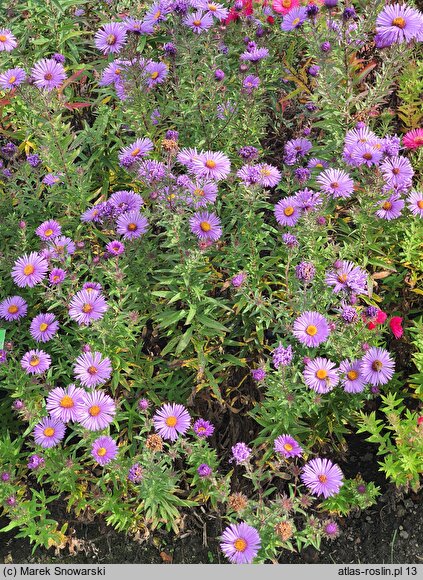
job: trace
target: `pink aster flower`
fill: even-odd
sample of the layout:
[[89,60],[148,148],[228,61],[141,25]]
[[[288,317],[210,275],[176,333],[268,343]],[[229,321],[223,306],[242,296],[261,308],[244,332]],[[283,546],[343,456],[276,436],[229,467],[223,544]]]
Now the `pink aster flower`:
[[297,201],[293,196],[289,196],[279,201],[274,207],[274,213],[276,220],[280,225],[292,227],[296,224],[301,216],[301,211],[297,205]]
[[112,367],[109,357],[103,359],[101,353],[97,352],[90,352],[84,353],[77,358],[73,368],[75,377],[85,386],[91,388],[95,387],[104,383],[111,377]]
[[312,494],[326,498],[338,494],[343,483],[343,474],[339,466],[326,459],[316,458],[308,462],[303,468],[301,478],[304,484],[308,487]]
[[335,198],[347,198],[351,196],[354,190],[354,183],[350,176],[345,171],[336,169],[327,169],[318,176],[316,180],[320,187],[321,191]]
[[389,352],[381,348],[373,347],[366,352],[361,361],[361,365],[360,369],[362,373],[364,381],[374,386],[378,386],[388,383],[394,375],[395,364],[390,355]]
[[304,381],[309,388],[320,394],[325,394],[331,391],[339,383],[339,378],[335,363],[325,358],[318,357],[308,362],[307,363],[303,375]]
[[56,418],[65,423],[72,421],[77,421],[77,410],[83,399],[86,394],[84,390],[75,386],[74,384],[70,384],[67,388],[56,387],[49,394],[46,400],[46,407],[52,418]]
[[216,214],[207,212],[197,212],[189,220],[191,231],[193,233],[202,240],[217,241],[222,235],[222,229],[220,225],[220,221]]
[[306,311],[294,321],[293,329],[293,333],[297,340],[306,346],[310,347],[314,347],[318,346],[326,341],[330,333],[329,326],[325,317],[318,312],[310,311]]
[[59,324],[55,317],[52,313],[38,314],[32,321],[30,327],[30,333],[33,338],[38,342],[46,342],[50,340],[57,332],[59,328]]
[[114,459],[115,459],[118,453],[118,447],[115,441],[111,437],[107,436],[103,436],[96,439],[93,443],[91,450],[91,454],[96,461],[102,466],[107,464]]
[[124,253],[125,249],[125,247],[123,243],[117,240],[116,240],[109,242],[106,246],[106,250],[110,256],[118,256]]
[[403,137],[402,141],[405,148],[410,149],[416,149],[423,146],[423,128],[417,128],[406,133]]
[[24,82],[26,78],[26,74],[23,69],[18,67],[18,68],[9,69],[0,75],[0,87],[5,90],[10,90],[20,85]]
[[92,390],[92,392],[84,394],[80,403],[76,411],[77,421],[81,423],[85,428],[92,431],[96,431],[104,429],[111,423],[116,412],[116,406],[112,398],[101,391]]
[[423,193],[421,192],[413,191],[408,195],[407,200],[407,205],[412,214],[416,216],[423,217]]
[[116,229],[117,233],[121,234],[126,241],[126,239],[130,240],[138,238],[146,232],[148,228],[148,222],[147,218],[138,211],[131,211],[121,214],[118,218],[116,224]]
[[273,0],[272,7],[273,10],[278,13],[284,15],[288,13],[291,9],[299,6],[299,0]]
[[22,357],[21,362],[21,367],[25,370],[27,374],[42,374],[50,367],[51,363],[51,358],[48,354],[41,350],[30,350]]
[[96,32],[94,39],[96,48],[100,50],[103,54],[118,53],[126,43],[126,30],[125,26],[119,23],[113,22],[105,25]]
[[35,231],[36,235],[41,238],[44,242],[55,238],[61,235],[61,226],[57,221],[53,220],[49,220],[42,223]]
[[48,261],[36,252],[31,252],[30,255],[26,254],[18,259],[15,263],[11,273],[13,279],[16,285],[20,287],[33,287],[42,281],[45,276],[48,269]]
[[38,88],[50,91],[61,86],[66,77],[65,69],[61,63],[59,63],[53,59],[42,59],[37,62],[31,70],[31,77],[34,83]]
[[16,38],[9,29],[1,28],[0,31],[0,52],[3,51],[9,52],[13,50],[17,46],[17,42]]
[[70,303],[69,308],[69,315],[73,320],[77,321],[79,325],[89,325],[94,321],[101,320],[108,309],[108,306],[102,294],[95,290],[89,290],[83,289],[75,294]]
[[230,172],[231,166],[229,158],[221,152],[205,151],[192,159],[191,170],[196,176],[208,179],[218,181],[226,178]]
[[274,451],[287,458],[294,457],[301,457],[303,452],[302,448],[296,440],[292,436],[285,434],[276,438],[274,442]]
[[0,318],[2,318],[9,322],[12,321],[17,320],[25,316],[27,312],[27,303],[24,299],[19,296],[14,296],[4,299],[0,304]]
[[40,423],[36,425],[33,432],[35,443],[36,443],[44,448],[50,448],[56,446],[64,437],[66,428],[63,422],[56,418],[48,417],[44,417]]
[[220,547],[222,551],[232,564],[250,564],[256,556],[261,546],[261,542],[260,537],[256,529],[244,522],[240,522],[242,523],[229,525],[225,530],[222,535]]
[[153,417],[153,421],[155,429],[163,439],[168,439],[173,442],[177,440],[180,435],[184,435],[189,428],[191,421],[190,415],[184,406],[177,404],[164,404],[156,413]]

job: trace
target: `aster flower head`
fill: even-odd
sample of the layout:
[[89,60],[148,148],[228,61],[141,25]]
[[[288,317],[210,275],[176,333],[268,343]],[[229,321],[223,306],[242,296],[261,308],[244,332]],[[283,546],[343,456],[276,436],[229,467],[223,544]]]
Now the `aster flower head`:
[[379,209],[375,212],[377,217],[390,221],[391,220],[396,219],[401,216],[402,209],[404,208],[405,203],[398,193],[393,193],[389,198],[381,201],[379,205]]
[[306,365],[303,374],[304,381],[309,388],[320,394],[325,394],[331,391],[338,384],[339,380],[338,370],[334,368],[337,366],[331,361],[325,358],[318,357],[306,363]]
[[109,205],[113,208],[114,213],[118,215],[130,211],[139,211],[142,206],[144,202],[143,198],[138,194],[130,190],[122,190],[116,192],[112,194],[108,201]]
[[4,90],[10,90],[15,88],[23,83],[26,79],[26,75],[25,71],[21,68],[20,67],[9,69],[0,75],[0,87]]
[[125,247],[123,243],[117,240],[113,240],[106,245],[106,252],[111,256],[119,256],[124,253],[125,249]]
[[219,181],[226,178],[230,172],[231,166],[229,158],[221,152],[206,151],[201,153],[197,156],[193,157],[191,166],[189,168],[193,173],[199,177],[212,180]]
[[25,254],[16,261],[11,273],[13,279],[16,285],[20,287],[29,287],[31,288],[42,281],[45,276],[48,269],[48,261],[36,252],[31,252],[29,255]]
[[382,151],[379,149],[374,147],[373,143],[361,143],[356,145],[352,148],[350,153],[352,161],[354,161],[355,165],[358,166],[365,165],[369,167],[373,165],[378,165],[382,158]]
[[101,436],[93,442],[91,450],[91,454],[96,461],[102,466],[106,465],[114,459],[115,459],[118,453],[118,447],[115,441],[109,436]]
[[299,243],[297,237],[289,233],[287,233],[282,235],[282,239],[283,243],[289,248],[292,249],[299,246]]
[[21,318],[25,317],[28,308],[27,303],[24,299],[19,296],[13,296],[5,299],[0,303],[0,317],[9,322],[17,320]]
[[411,150],[416,149],[423,146],[423,128],[417,128],[406,133],[403,137],[402,142],[404,147]]
[[45,417],[36,426],[33,432],[35,443],[42,446],[44,448],[50,448],[59,444],[64,437],[66,428],[63,422],[56,418],[49,417]]
[[240,59],[240,60],[245,61],[254,62],[258,62],[269,56],[269,50],[266,48],[253,48],[253,49],[245,51],[241,54]]
[[32,321],[30,327],[30,333],[33,338],[38,342],[46,342],[52,339],[57,332],[59,328],[59,324],[55,317],[52,313],[38,314]]
[[132,465],[128,472],[127,476],[128,480],[134,483],[139,483],[143,480],[144,476],[144,471],[142,467],[141,467],[139,463],[134,463],[136,464]]
[[198,475],[202,478],[206,478],[210,476],[212,473],[212,468],[207,464],[203,463],[202,465],[201,463],[197,469],[197,471]]
[[120,23],[112,22],[105,25],[96,32],[94,39],[96,48],[100,50],[103,54],[118,53],[126,43],[126,29],[124,25]]
[[281,25],[281,30],[286,31],[291,31],[296,29],[300,27],[306,21],[307,17],[307,11],[306,7],[301,6],[297,6],[284,15],[282,24]]
[[311,281],[315,277],[316,270],[315,266],[311,262],[307,262],[303,261],[298,265],[296,266],[295,271],[296,278],[301,281],[307,283]]
[[16,38],[9,29],[0,28],[0,52],[4,51],[9,52],[13,50],[17,46],[17,42]]
[[325,537],[331,540],[332,540],[339,536],[340,532],[339,527],[337,523],[331,520],[330,520],[323,522],[322,530]]
[[220,546],[222,551],[232,564],[251,564],[257,555],[261,545],[260,537],[256,529],[244,522],[240,522],[242,523],[229,525],[223,532]]
[[188,15],[184,20],[184,24],[191,29],[194,33],[199,34],[209,29],[213,24],[213,19],[210,13],[208,12],[203,13],[202,9]]
[[58,387],[53,389],[49,394],[46,401],[46,407],[51,417],[56,418],[65,423],[72,421],[77,421],[77,411],[86,393],[83,389],[75,387],[74,383],[65,388]]
[[138,211],[131,211],[123,214],[118,217],[116,224],[116,231],[123,236],[124,239],[132,240],[140,237],[147,231],[148,227],[148,222],[147,218]]
[[191,232],[197,236],[201,240],[217,241],[222,235],[222,229],[220,225],[220,221],[216,214],[208,212],[197,212],[189,220]]
[[365,354],[362,359],[360,369],[365,383],[369,383],[373,386],[378,386],[388,383],[394,375],[395,365],[388,351],[377,347],[371,347]]
[[66,271],[60,268],[53,268],[50,273],[49,276],[49,281],[51,285],[58,285],[62,283],[66,277]]
[[292,227],[296,224],[301,216],[300,208],[299,210],[296,200],[294,196],[288,196],[277,203],[274,207],[274,212],[276,220],[280,225]]
[[213,433],[215,429],[213,425],[213,424],[206,420],[200,419],[199,419],[193,424],[193,429],[196,434],[199,438],[205,438],[210,437]]
[[272,359],[274,367],[277,369],[281,366],[288,366],[291,364],[293,357],[293,353],[292,346],[284,347],[280,342],[278,346],[272,351]]
[[27,374],[41,374],[45,372],[50,367],[51,363],[51,358],[48,354],[41,350],[30,350],[22,357],[21,362],[21,367],[25,370]]
[[91,352],[83,353],[77,358],[73,369],[75,377],[80,381],[82,385],[89,388],[93,388],[105,383],[110,378],[112,370],[112,366],[109,357],[102,358],[102,354],[97,351],[93,353]]
[[84,289],[75,294],[70,303],[69,308],[69,315],[73,320],[77,321],[79,325],[89,325],[93,322],[102,319],[108,308],[108,306],[103,296],[100,292],[93,290],[91,291]]
[[361,360],[345,360],[340,363],[339,368],[339,372],[341,384],[345,392],[350,393],[358,393],[363,391],[365,386],[365,382],[362,375],[361,368]]
[[222,4],[212,1],[208,0],[203,0],[199,3],[201,8],[205,10],[209,13],[218,21],[226,20],[228,16],[229,12]]
[[281,174],[279,170],[275,167],[271,165],[265,163],[261,163],[256,166],[260,176],[259,179],[259,183],[264,187],[274,187],[280,182],[281,178]]
[[310,151],[312,147],[312,143],[308,139],[302,138],[292,139],[285,144],[284,149],[285,157],[293,160],[294,161],[287,164],[294,164],[297,158],[304,156]]
[[44,458],[36,454],[34,454],[30,456],[29,455],[27,465],[28,469],[35,470],[39,469],[45,465],[45,461]]
[[391,187],[397,187],[411,184],[411,181],[414,174],[414,171],[409,160],[403,156],[398,156],[394,157],[388,158],[380,165],[380,169],[383,175],[385,182]]
[[189,204],[196,208],[204,207],[208,204],[212,204],[216,201],[218,190],[217,184],[213,181],[201,180],[197,180],[194,182],[189,179],[186,180],[185,186],[188,190],[190,195],[187,200]]
[[304,189],[297,191],[294,197],[295,203],[298,208],[304,212],[309,212],[317,209],[322,203],[322,199],[319,193],[312,190],[308,188],[304,188]]
[[327,169],[318,176],[316,180],[320,187],[321,191],[335,198],[347,198],[351,196],[354,190],[354,182],[348,174],[342,170],[334,169]]
[[272,7],[273,11],[278,13],[284,15],[288,13],[294,8],[298,7],[299,5],[299,0],[273,0],[272,5]]
[[29,165],[34,168],[38,167],[41,163],[41,160],[38,154],[30,154],[28,155],[27,155],[26,159]]
[[357,294],[368,294],[367,273],[350,261],[338,261],[335,265],[335,269],[331,270],[326,273],[325,281],[327,285],[333,287],[333,292],[337,293],[341,291],[349,292],[353,292]]
[[48,244],[47,248],[53,258],[60,259],[67,255],[71,255],[76,251],[76,246],[72,239],[66,236],[58,236],[51,240]]
[[42,223],[35,231],[36,234],[41,240],[46,241],[53,239],[56,237],[61,235],[61,226],[57,221],[53,220],[49,220]]
[[142,138],[137,140],[129,146],[122,148],[119,152],[119,160],[121,164],[125,160],[125,166],[129,166],[138,161],[144,157],[153,149],[153,145],[152,141],[148,138]]
[[168,68],[164,62],[158,62],[150,61],[144,69],[145,80],[148,88],[152,88],[158,84],[163,83],[168,73]]
[[40,89],[44,89],[50,91],[61,86],[66,77],[66,73],[62,64],[57,62],[53,59],[42,59],[36,63],[31,70],[31,78],[34,84]]
[[266,376],[266,372],[265,369],[261,368],[257,368],[259,369],[251,369],[250,371],[251,377],[252,375],[253,380],[259,382],[264,380]]
[[312,494],[326,498],[333,496],[339,493],[340,489],[343,484],[343,474],[339,466],[333,463],[328,459],[316,458],[308,462],[302,470],[301,479],[311,492]]
[[405,4],[392,4],[385,7],[377,17],[376,22],[376,32],[389,45],[396,43],[400,44],[404,42],[408,43],[419,36],[423,23],[423,15],[417,10]]
[[95,390],[84,394],[76,410],[77,421],[85,428],[91,431],[96,431],[104,429],[111,423],[116,412],[116,406],[112,398],[108,395],[101,391]]
[[231,278],[230,282],[232,286],[232,287],[237,288],[241,287],[243,285],[247,278],[247,274],[244,272],[240,272]]
[[302,448],[296,440],[291,436],[287,434],[276,437],[274,444],[274,448],[275,452],[287,458],[294,457],[301,457],[303,452]]
[[245,463],[249,459],[251,455],[252,449],[247,446],[244,442],[237,442],[231,449],[232,453],[232,457],[231,461],[234,461],[238,465]]
[[310,347],[316,347],[325,342],[330,334],[330,331],[328,323],[325,317],[318,312],[310,311],[306,311],[294,321],[293,330],[293,334],[301,344]]
[[254,147],[250,146],[244,146],[239,149],[238,153],[240,157],[246,160],[251,161],[258,157],[258,149]]
[[412,214],[415,216],[423,217],[423,192],[412,191],[407,198],[407,205]]
[[244,90],[247,94],[252,94],[253,91],[259,87],[260,83],[260,78],[254,75],[247,75],[243,81],[242,85]]
[[178,439],[179,435],[183,435],[188,431],[191,422],[191,418],[187,410],[183,405],[166,403],[159,409],[153,417],[153,423],[156,430],[163,439],[167,439],[173,442]]

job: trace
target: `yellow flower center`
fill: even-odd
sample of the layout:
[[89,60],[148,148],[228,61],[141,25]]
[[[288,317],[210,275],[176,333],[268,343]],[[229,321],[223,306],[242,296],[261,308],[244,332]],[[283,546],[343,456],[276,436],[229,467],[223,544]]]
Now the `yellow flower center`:
[[116,41],[116,36],[113,34],[109,34],[106,39],[106,43],[110,46],[114,44]]
[[358,377],[359,376],[357,371],[353,370],[351,370],[347,372],[347,378],[350,380],[356,380]]
[[207,160],[205,164],[207,168],[208,168],[212,169],[216,167],[216,163],[215,161],[210,159],[211,160]]
[[318,163],[314,166],[317,168],[323,168],[323,164],[319,163]]
[[283,446],[284,449],[289,452],[290,451],[292,451],[293,447],[290,443],[285,443]]
[[321,380],[323,380],[327,378],[328,374],[326,370],[324,369],[319,369],[316,373],[316,377]]
[[201,24],[201,20],[194,20],[193,23],[195,26],[200,26]]
[[11,76],[8,81],[10,83],[8,84],[13,84],[16,80],[16,76]]
[[246,550],[247,546],[247,542],[242,538],[237,538],[239,539],[236,539],[233,545],[235,549],[239,552],[243,552]]
[[53,233],[53,230],[51,229],[47,229],[44,233],[44,234],[46,237],[50,237]]
[[93,375],[97,373],[98,371],[98,369],[94,366],[90,366],[87,370],[87,372],[91,375]]
[[387,201],[383,203],[382,208],[385,210],[390,210],[392,207],[392,203],[388,201]]
[[270,170],[266,168],[262,168],[260,172],[262,176],[268,176],[272,173],[271,172]]
[[423,136],[418,136],[414,138],[414,143],[419,145],[422,144],[423,144]]
[[288,217],[292,215],[295,212],[294,207],[290,206],[287,206],[284,210],[284,215],[288,216]]
[[156,71],[155,71],[150,75],[153,80],[157,78],[159,75],[160,74]]
[[323,474],[322,474],[318,476],[318,480],[322,483],[326,483],[327,481],[327,476]]
[[51,437],[53,436],[55,432],[54,428],[50,427],[48,427],[44,429],[43,434],[47,437]]
[[206,432],[206,428],[202,426],[198,427],[197,431],[198,433],[202,433]]
[[377,360],[375,360],[372,364],[371,366],[372,370],[378,372],[382,369],[383,365],[383,364],[381,361]]
[[346,282],[348,277],[346,273],[338,275],[337,279],[340,283],[344,283]]
[[292,4],[292,0],[282,0],[282,6],[285,8],[290,8]]
[[127,227],[129,231],[136,231],[137,229],[137,224],[133,223],[129,223]]
[[93,417],[95,417],[99,415],[100,413],[100,408],[98,405],[94,405],[90,407],[88,413]]
[[85,303],[82,308],[82,312],[87,313],[89,313],[93,310],[93,306],[91,304],[87,303]]
[[305,330],[306,334],[307,334],[310,336],[314,336],[316,335],[318,330],[316,326],[314,325],[309,325]]
[[13,304],[8,307],[8,313],[13,314],[17,313],[19,309],[16,305]]
[[168,427],[175,427],[175,426],[177,423],[177,419],[175,416],[171,416],[167,418],[165,422]]
[[42,333],[43,332],[48,329],[48,324],[44,323],[41,323],[39,327],[39,329]]
[[292,25],[294,27],[298,25],[300,21],[300,18],[297,18],[293,20]]
[[401,17],[397,17],[392,20],[392,26],[395,26],[401,29],[404,29],[406,25],[406,23],[405,19]]
[[423,209],[423,200],[418,200],[417,203],[417,207],[418,205],[419,209]]
[[40,364],[40,360],[36,355],[32,356],[29,362],[30,366],[34,367],[39,365]]
[[194,190],[194,195],[195,195],[199,197],[203,197],[205,194],[204,190],[198,188]]
[[115,69],[115,74],[119,76],[121,74],[121,70],[119,69]]
[[4,35],[0,35],[0,42],[5,42],[7,39],[8,38]]
[[29,264],[25,266],[23,271],[24,275],[28,276],[34,273],[35,269],[35,267],[31,264]]
[[97,451],[97,455],[101,457],[105,456],[107,452],[106,448],[102,447],[99,447]]
[[200,223],[200,227],[203,232],[207,232],[211,230],[211,226],[209,222],[204,221]]
[[363,158],[367,160],[371,160],[373,156],[372,155],[370,152],[367,152],[363,154]]
[[213,12],[217,10],[217,6],[214,4],[209,3],[208,5],[208,9],[211,11],[213,11]]
[[60,403],[60,407],[68,409],[74,407],[74,402],[72,398],[68,395],[66,395],[61,399]]
[[159,10],[155,13],[154,18],[156,21],[161,15],[161,11]]
[[134,157],[136,157],[140,152],[141,151],[140,148],[136,148],[131,152],[131,156]]

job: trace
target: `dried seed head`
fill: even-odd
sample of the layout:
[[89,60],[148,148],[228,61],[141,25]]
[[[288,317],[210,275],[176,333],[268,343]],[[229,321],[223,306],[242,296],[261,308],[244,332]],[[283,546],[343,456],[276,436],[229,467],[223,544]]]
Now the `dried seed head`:
[[243,494],[239,492],[238,492],[229,496],[228,501],[229,506],[233,511],[238,512],[242,511],[243,510],[247,507],[248,501],[247,497]]
[[291,522],[289,521],[280,521],[275,527],[275,532],[283,542],[287,541],[292,537],[293,533],[293,526]]
[[146,445],[147,449],[154,452],[158,452],[162,451],[163,447],[163,441],[161,437],[160,436],[156,434],[152,434],[147,438]]

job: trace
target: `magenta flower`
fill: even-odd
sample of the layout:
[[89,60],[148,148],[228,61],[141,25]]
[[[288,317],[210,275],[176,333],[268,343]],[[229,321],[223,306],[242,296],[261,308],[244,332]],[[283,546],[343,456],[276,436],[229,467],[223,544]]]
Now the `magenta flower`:
[[18,67],[18,68],[9,69],[0,75],[0,87],[4,90],[10,90],[18,86],[24,82],[26,78],[26,74],[24,70]]
[[376,31],[383,41],[389,45],[396,43],[410,42],[419,35],[423,25],[423,15],[417,10],[407,5],[393,4],[384,7],[382,11],[378,16],[376,20]]
[[412,214],[416,216],[423,217],[423,193],[421,192],[413,191],[408,195],[407,200],[407,205]]
[[162,62],[154,62],[152,61],[145,67],[144,72],[146,75],[146,80],[148,88],[152,88],[158,84],[162,83],[165,79],[168,73],[168,67]]
[[48,354],[41,350],[30,350],[22,357],[21,362],[21,367],[25,370],[27,374],[42,374],[50,367],[51,363],[51,358]]
[[380,201],[379,209],[375,212],[378,217],[389,221],[397,218],[401,216],[402,209],[404,208],[405,203],[398,193],[394,193],[387,199]]
[[155,429],[163,439],[168,439],[173,442],[177,440],[180,435],[184,435],[190,427],[191,419],[189,413],[183,405],[175,404],[164,404],[156,413],[153,417],[153,421]]
[[403,137],[402,141],[405,148],[410,149],[416,149],[423,146],[423,128],[417,128],[406,133]]
[[116,412],[116,406],[112,398],[101,391],[92,390],[92,392],[84,394],[80,403],[76,411],[77,421],[81,423],[85,428],[92,431],[96,431],[104,429],[111,423]]
[[130,240],[138,238],[146,232],[148,228],[148,220],[140,212],[136,211],[131,211],[123,214],[118,217],[116,224],[116,231],[123,236],[124,239],[128,239]]
[[329,326],[325,317],[318,312],[310,311],[306,311],[294,321],[293,329],[293,333],[297,340],[306,346],[311,347],[316,347],[325,342],[330,334]]
[[0,304],[0,318],[2,318],[9,322],[12,321],[17,320],[25,316],[27,312],[27,304],[25,300],[19,296],[14,296],[4,299]]
[[197,10],[197,11],[189,15],[184,19],[183,23],[187,26],[191,28],[194,33],[199,34],[209,29],[213,24],[213,19],[209,11],[203,14],[202,10]]
[[58,419],[64,423],[71,421],[77,421],[77,411],[86,393],[83,389],[76,387],[73,383],[64,389],[60,387],[54,388],[49,394],[46,401],[46,407],[52,418]]
[[201,419],[199,419],[193,424],[193,429],[196,434],[199,438],[205,438],[210,437],[213,433],[215,429],[213,425],[209,421]]
[[69,315],[73,320],[77,321],[79,325],[89,325],[94,321],[101,320],[108,309],[108,306],[102,294],[96,290],[88,290],[84,289],[78,292],[77,292],[70,302],[69,309]]
[[189,220],[191,232],[195,234],[199,239],[204,240],[217,241],[222,235],[222,229],[220,225],[220,221],[216,214],[207,212],[197,212]]
[[118,53],[126,43],[126,27],[119,23],[113,22],[105,25],[96,32],[94,39],[96,48],[100,50],[103,54]]
[[41,422],[36,425],[33,432],[35,443],[42,446],[44,448],[50,448],[56,446],[64,437],[66,428],[63,422],[56,418],[46,417],[41,420]]
[[85,386],[91,388],[95,387],[104,383],[110,378],[112,370],[110,359],[106,357],[103,360],[101,353],[97,352],[92,353],[90,352],[84,353],[77,358],[74,367],[74,376]]
[[16,48],[17,44],[16,38],[9,29],[1,28],[0,31],[0,52],[3,51],[9,52]]
[[240,522],[242,523],[229,525],[225,530],[222,535],[220,547],[222,551],[232,564],[250,564],[256,556],[261,546],[261,542],[260,537],[256,529],[244,522]]
[[218,181],[224,179],[229,175],[231,167],[229,158],[221,152],[206,151],[193,158],[190,170],[196,175],[203,178]]
[[387,350],[376,347],[371,347],[365,354],[362,359],[360,368],[364,382],[369,383],[374,386],[382,385],[388,383],[394,374],[395,364]]
[[53,220],[49,220],[44,222],[37,228],[35,232],[43,241],[47,241],[55,238],[61,235],[61,226],[57,221]]
[[320,187],[321,191],[335,198],[347,198],[351,196],[354,190],[354,183],[350,176],[344,171],[336,169],[327,169],[318,176],[316,180]]
[[94,441],[91,450],[91,454],[96,461],[102,466],[107,464],[114,459],[115,459],[118,453],[118,447],[115,441],[111,437],[107,436],[101,436]]
[[331,361],[325,358],[317,357],[307,363],[303,375],[304,381],[308,387],[320,394],[325,394],[331,391],[339,382],[338,370],[334,368],[337,366]]
[[66,77],[65,69],[62,64],[57,62],[53,59],[42,59],[37,62],[31,70],[31,77],[34,83],[38,88],[50,91],[61,86]]
[[274,451],[287,458],[294,457],[301,457],[303,452],[302,448],[296,440],[291,436],[287,434],[276,437],[274,444]]
[[345,392],[350,393],[358,393],[363,391],[365,386],[365,382],[361,371],[361,360],[356,360],[352,361],[348,360],[345,360],[340,363],[339,368],[339,372],[341,379],[341,384],[343,387]]
[[289,196],[279,201],[274,207],[274,213],[276,220],[280,225],[292,227],[297,223],[301,215],[301,213],[297,205],[296,200],[293,196]]
[[343,474],[339,466],[326,459],[317,458],[308,462],[303,468],[301,476],[302,481],[314,495],[321,496],[321,495],[325,498],[338,494],[343,483]]
[[49,313],[37,315],[32,321],[30,327],[30,333],[33,338],[38,342],[46,342],[50,340],[58,332],[59,325],[53,313]]
[[29,255],[25,254],[16,261],[11,273],[13,279],[16,285],[20,287],[33,287],[42,281],[45,276],[48,269],[48,262],[39,254],[35,252],[31,252]]

